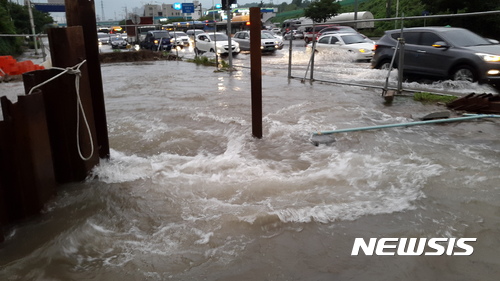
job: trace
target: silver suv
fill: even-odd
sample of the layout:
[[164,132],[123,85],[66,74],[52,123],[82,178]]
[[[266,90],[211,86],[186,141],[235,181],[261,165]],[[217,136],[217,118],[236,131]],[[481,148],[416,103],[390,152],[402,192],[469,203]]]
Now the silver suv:
[[[402,29],[405,41],[404,64],[403,73],[408,74],[418,75],[442,79],[465,80],[473,82],[488,83],[496,85],[500,84],[500,46],[497,41],[484,38],[466,29],[446,27],[418,27]],[[401,36],[401,29],[388,31],[375,45],[375,53],[371,62],[373,68],[383,69],[389,67],[398,40]],[[396,56],[393,67],[397,68],[398,59]]]

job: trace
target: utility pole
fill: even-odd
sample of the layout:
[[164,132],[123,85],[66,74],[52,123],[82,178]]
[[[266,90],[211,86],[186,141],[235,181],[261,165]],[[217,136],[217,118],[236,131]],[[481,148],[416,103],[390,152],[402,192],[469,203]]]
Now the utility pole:
[[103,0],[101,0],[101,13],[102,17],[101,21],[106,21],[105,16],[103,2]]
[[35,55],[38,55],[38,50],[36,34],[35,29],[34,21],[32,11],[32,7],[31,2],[30,0],[26,0],[25,2],[28,8],[29,15],[30,21],[33,37],[35,51]]

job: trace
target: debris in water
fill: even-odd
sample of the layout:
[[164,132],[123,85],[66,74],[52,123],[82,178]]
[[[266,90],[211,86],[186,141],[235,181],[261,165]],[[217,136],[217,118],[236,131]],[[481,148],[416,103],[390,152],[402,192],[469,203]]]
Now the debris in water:
[[477,113],[489,113],[493,114],[500,113],[500,95],[496,95],[484,93],[482,94],[471,93],[448,104],[448,108],[456,110],[460,110]]
[[321,144],[329,145],[336,141],[334,136],[331,134],[326,135],[320,134],[313,134],[310,139],[312,143],[316,146],[320,146],[318,145]]

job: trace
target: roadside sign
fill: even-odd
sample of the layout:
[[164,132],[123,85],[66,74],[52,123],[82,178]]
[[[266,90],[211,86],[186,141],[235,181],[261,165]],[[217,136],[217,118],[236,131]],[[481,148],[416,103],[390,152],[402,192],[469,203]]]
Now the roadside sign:
[[194,8],[194,3],[182,3],[182,12],[185,13],[194,13],[195,7]]

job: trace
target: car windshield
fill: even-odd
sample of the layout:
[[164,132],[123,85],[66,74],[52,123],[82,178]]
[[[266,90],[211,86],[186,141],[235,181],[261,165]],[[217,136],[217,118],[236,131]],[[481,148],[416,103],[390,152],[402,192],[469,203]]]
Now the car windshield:
[[361,43],[366,42],[364,38],[360,35],[356,34],[351,34],[353,35],[343,35],[341,36],[343,41],[346,43],[344,44],[350,44]]
[[224,34],[217,33],[215,34],[209,34],[210,39],[213,40],[220,41],[224,40],[228,40],[228,36]]
[[443,34],[450,43],[455,46],[465,47],[483,45],[489,45],[493,43],[484,38],[468,30],[463,30],[449,30],[444,32]]
[[161,32],[155,32],[154,35],[157,39],[158,38],[170,37],[168,32],[166,31],[159,31]]
[[173,32],[173,35],[177,37],[186,36],[188,36],[186,33],[182,32]]
[[261,35],[261,39],[274,39],[274,36],[268,33],[262,32]]
[[322,33],[330,32],[343,33],[353,33],[357,31],[352,28],[348,27],[337,27],[333,28],[326,28],[320,31]]

